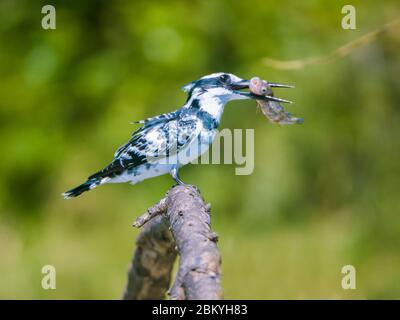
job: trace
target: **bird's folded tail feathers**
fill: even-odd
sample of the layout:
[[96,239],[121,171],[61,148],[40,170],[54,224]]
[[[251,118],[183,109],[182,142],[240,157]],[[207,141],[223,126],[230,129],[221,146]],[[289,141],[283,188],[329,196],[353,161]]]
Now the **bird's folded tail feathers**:
[[88,191],[96,187],[101,184],[101,179],[89,179],[84,183],[70,190],[63,193],[62,195],[65,199],[69,199],[78,196],[84,192]]

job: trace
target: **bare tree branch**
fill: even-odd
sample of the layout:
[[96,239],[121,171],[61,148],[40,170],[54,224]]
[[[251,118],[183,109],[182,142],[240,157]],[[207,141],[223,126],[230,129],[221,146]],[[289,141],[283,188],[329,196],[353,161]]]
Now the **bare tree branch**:
[[168,195],[168,207],[167,214],[180,256],[180,261],[179,270],[174,283],[171,289],[171,299],[222,299],[222,290],[220,282],[221,278],[220,263],[220,255],[216,243],[217,239],[217,235],[211,231],[210,215],[202,198],[196,188],[190,187],[178,186],[170,191]]
[[144,224],[160,214],[161,214],[165,213],[167,209],[166,198],[163,198],[156,204],[152,207],[147,210],[146,213],[137,218],[133,224],[134,227],[142,227]]
[[157,217],[145,225],[139,235],[136,241],[137,248],[134,254],[128,274],[128,281],[127,286],[123,295],[123,300],[159,300],[165,298],[165,294],[169,287],[171,279],[171,273],[177,253],[175,249],[175,243],[169,228],[169,223],[165,217],[158,215]]
[[274,59],[267,57],[262,60],[263,64],[267,66],[275,69],[290,70],[295,70],[302,69],[310,65],[321,64],[326,64],[348,55],[356,49],[367,45],[375,41],[378,36],[387,31],[392,29],[394,30],[395,26],[400,23],[400,19],[398,18],[385,24],[377,29],[359,37],[341,46],[328,54],[320,56],[315,56],[302,59],[290,60],[286,60],[286,61]]
[[178,272],[170,292],[171,299],[223,299],[221,283],[220,255],[217,245],[217,235],[211,230],[210,211],[210,205],[205,204],[198,190],[192,186],[175,186],[168,193],[168,195],[135,221],[134,226],[145,226],[138,237],[136,250],[128,278],[128,283],[123,299],[159,299],[163,298],[170,281],[170,275],[176,254],[175,245],[180,255]]

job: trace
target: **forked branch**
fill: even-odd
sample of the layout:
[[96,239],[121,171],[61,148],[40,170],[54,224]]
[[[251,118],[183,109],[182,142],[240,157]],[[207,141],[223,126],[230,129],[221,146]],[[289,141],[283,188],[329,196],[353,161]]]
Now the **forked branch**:
[[128,284],[123,297],[125,299],[163,299],[170,282],[172,267],[178,251],[180,257],[178,273],[169,292],[171,299],[222,299],[223,295],[221,284],[220,254],[216,244],[217,236],[211,229],[210,206],[205,204],[199,192],[195,187],[178,185],[172,188],[165,197],[134,222],[134,226],[139,227],[144,226],[137,240],[137,248],[128,275]]

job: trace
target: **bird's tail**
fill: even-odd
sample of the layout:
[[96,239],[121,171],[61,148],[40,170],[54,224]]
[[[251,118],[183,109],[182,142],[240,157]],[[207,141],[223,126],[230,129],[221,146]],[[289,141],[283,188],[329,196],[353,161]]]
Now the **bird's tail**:
[[78,196],[84,192],[88,191],[96,187],[101,184],[101,179],[95,178],[94,179],[90,179],[88,180],[84,183],[70,190],[63,193],[62,195],[65,199],[69,199]]

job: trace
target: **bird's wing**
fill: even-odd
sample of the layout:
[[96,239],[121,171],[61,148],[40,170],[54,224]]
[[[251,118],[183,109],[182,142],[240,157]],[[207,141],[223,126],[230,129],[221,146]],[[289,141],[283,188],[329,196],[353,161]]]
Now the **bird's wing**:
[[135,121],[132,123],[140,123],[144,125],[142,126],[132,133],[132,139],[127,143],[118,148],[118,149],[114,154],[114,158],[118,158],[129,146],[137,140],[141,139],[141,137],[147,134],[151,128],[155,129],[163,126],[170,121],[178,119],[181,112],[180,108],[178,110],[162,114],[158,116],[147,118],[143,120]]
[[[196,119],[185,117],[182,118],[178,117],[173,118],[165,116],[162,120],[159,115],[156,120],[151,120],[146,124],[133,133],[132,137],[128,143],[119,148],[112,163],[102,170],[89,177],[89,179],[97,178],[112,177],[120,174],[127,169],[136,167],[140,165],[148,163],[152,160],[159,160],[175,154],[180,150],[189,144],[198,136],[199,132]],[[150,126],[150,121],[153,121]]]

